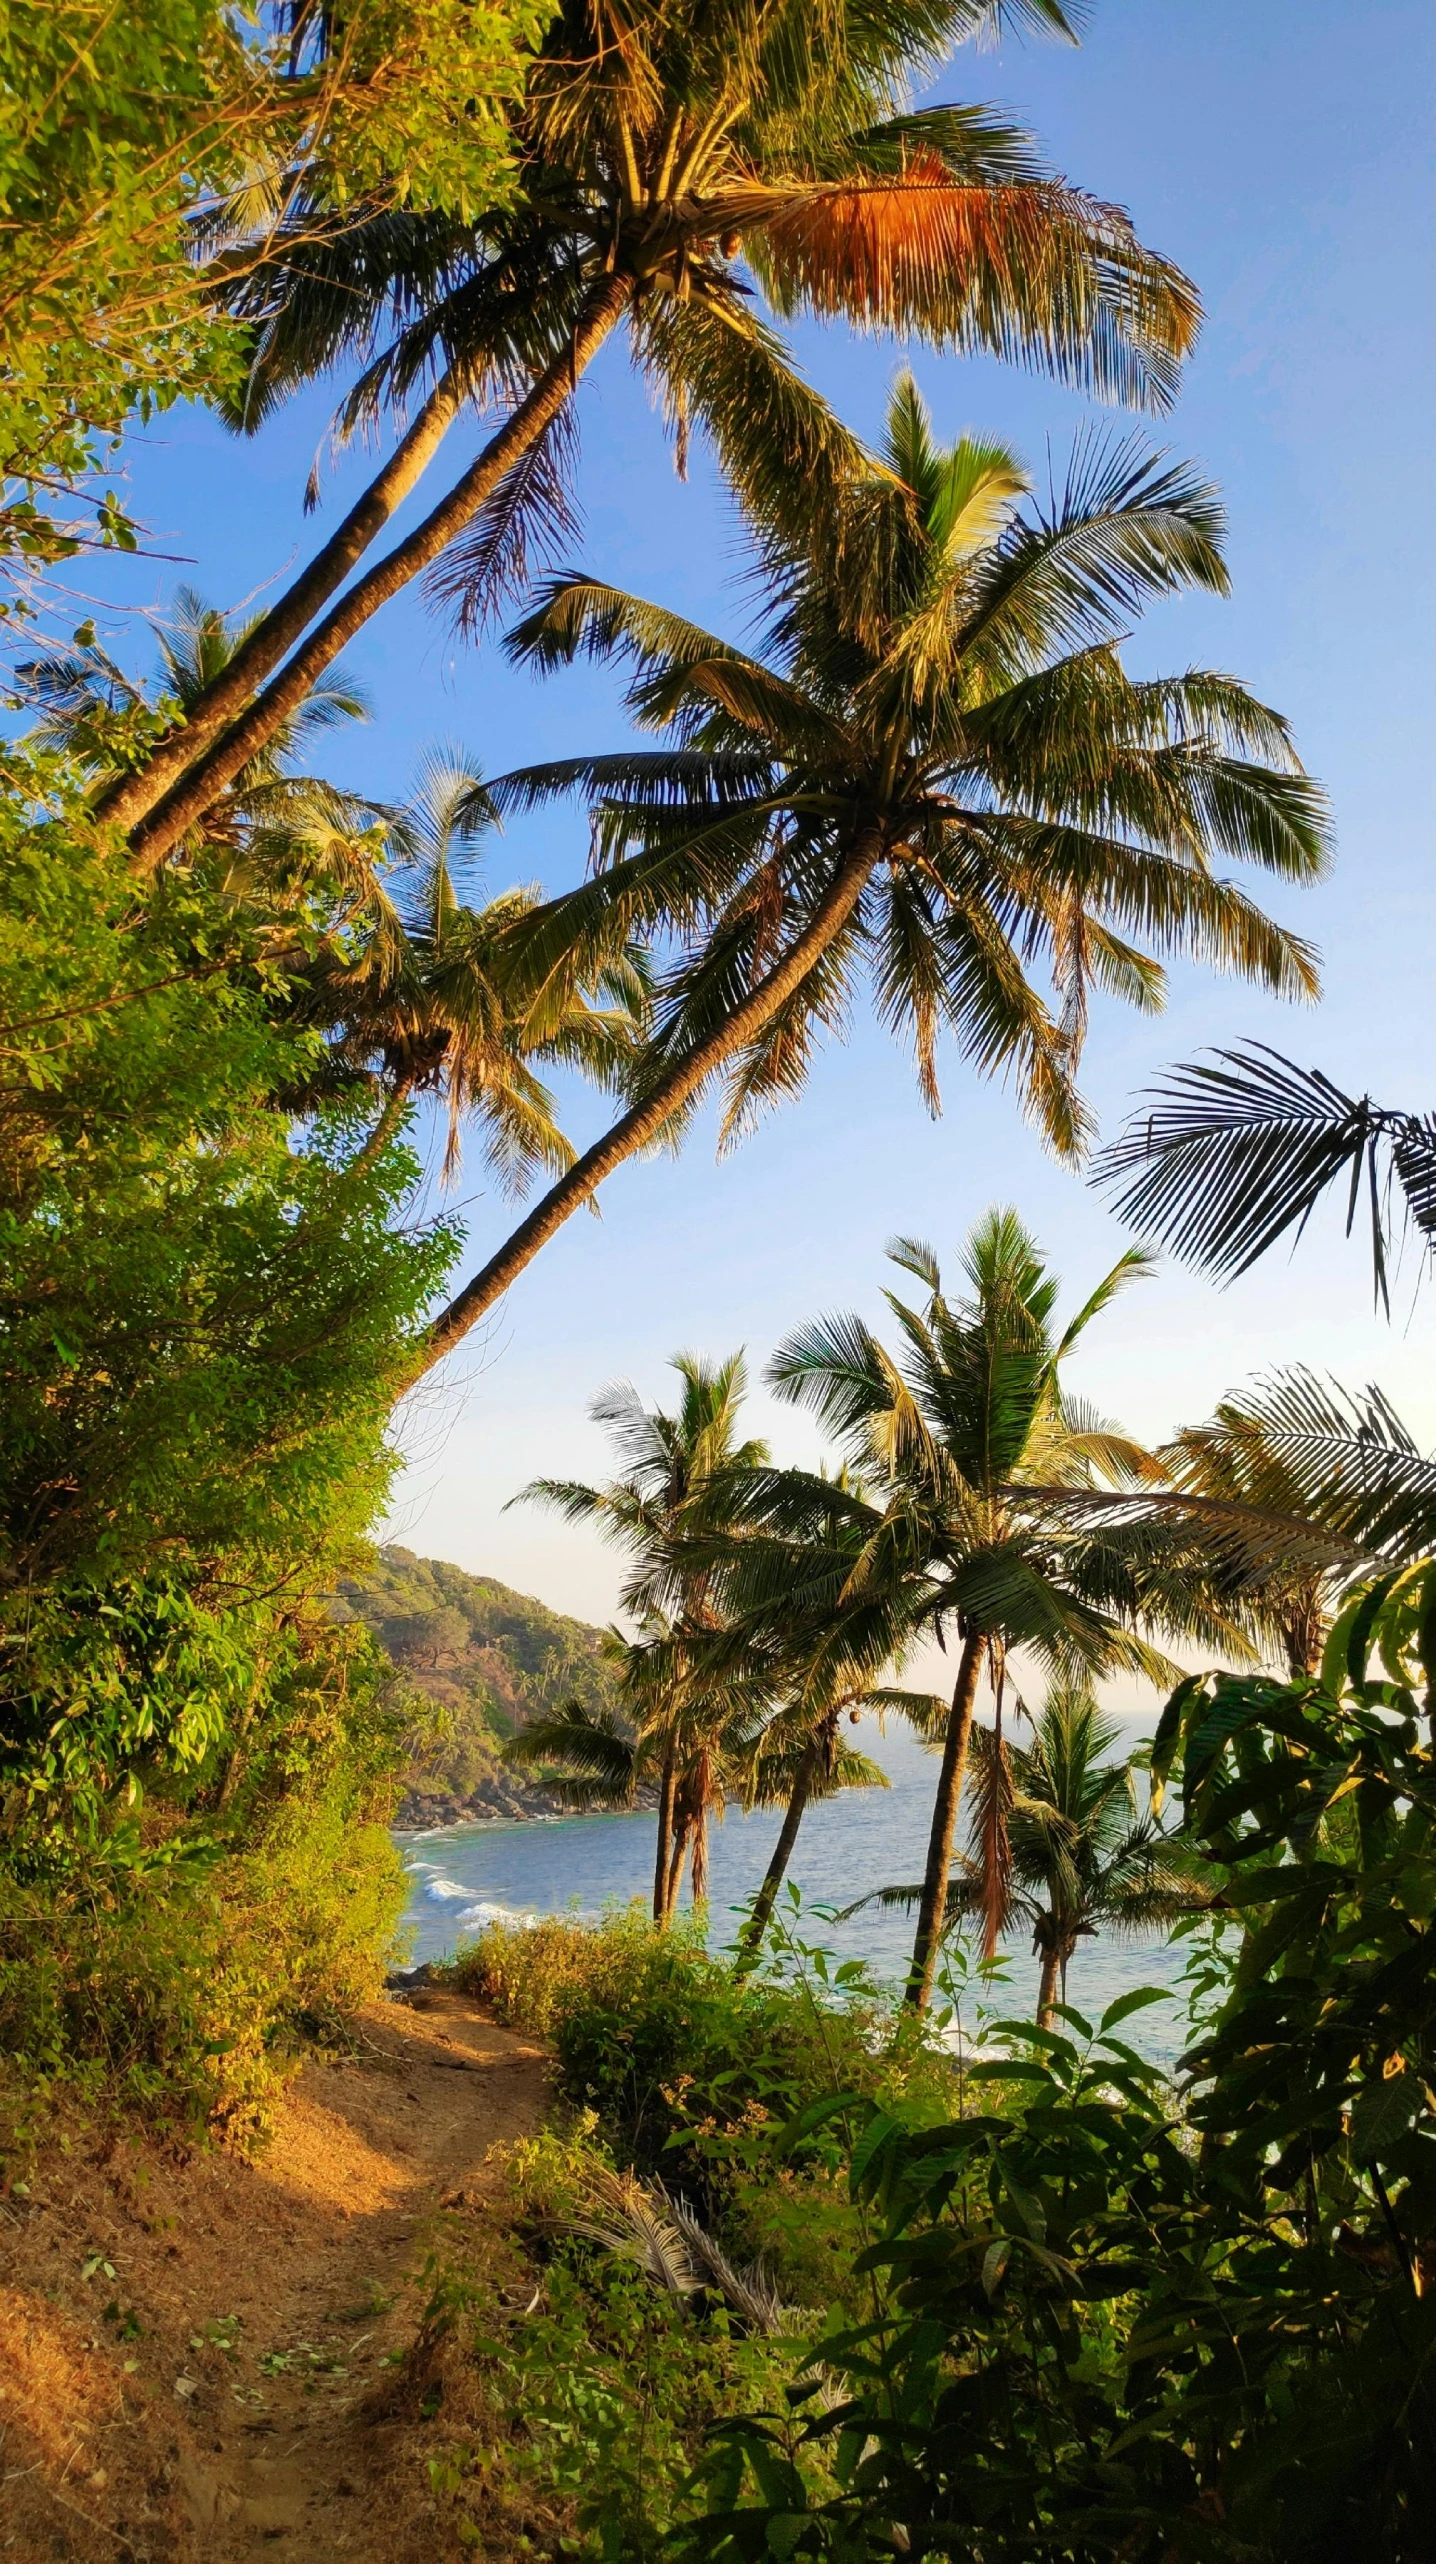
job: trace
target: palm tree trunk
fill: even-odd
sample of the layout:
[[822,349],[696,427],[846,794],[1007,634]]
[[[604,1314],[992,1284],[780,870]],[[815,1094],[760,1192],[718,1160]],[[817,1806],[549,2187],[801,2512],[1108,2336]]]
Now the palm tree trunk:
[[972,1629],[965,1639],[949,1713],[910,1971],[904,2001],[921,2012],[930,2002],[944,1920],[953,1842],[963,1783],[976,1694],[986,1641],[983,1633]]
[[693,1823],[690,1880],[692,1904],[695,1912],[707,1904],[709,1880],[709,1821],[707,1805],[701,1803]]
[[661,1927],[667,1922],[669,1912],[667,1886],[672,1842],[675,1788],[675,1746],[670,1742],[663,1759],[660,1784],[653,1898],[653,1917],[655,1924]]
[[440,505],[341,598],[267,687],[193,763],[182,765],[178,781],[130,833],[135,862],[145,871],[157,865],[182,839],[234,777],[304,701],[319,676],[378,609],[447,548],[517,460],[532,448],[569,398],[578,377],[626,310],[632,288],[628,279],[610,275],[591,290],[569,345],[556,357]]
[[676,1912],[692,1821],[685,1819],[679,1823],[675,1832],[665,1885],[663,1922],[668,1923]]
[[575,1210],[589,1199],[609,1173],[648,1144],[721,1065],[768,1022],[845,926],[883,849],[882,831],[875,825],[865,830],[838,870],[807,927],[787,954],[717,1029],[590,1147],[546,1194],[475,1277],[456,1296],[430,1327],[415,1380],[437,1364],[495,1303]]
[[1036,2026],[1040,2031],[1053,2027],[1059,1974],[1062,1964],[1061,1953],[1055,1946],[1043,1951],[1036,2011]]
[[814,1739],[802,1757],[771,1859],[748,1919],[740,1936],[737,1961],[737,1973],[747,1973],[756,1963],[795,1845],[818,1765],[821,1745]]
[[401,1123],[409,1102],[411,1088],[410,1081],[405,1079],[398,1084],[386,1098],[374,1125],[360,1148],[349,1162],[345,1174],[353,1176],[365,1173],[379,1160]]
[[144,767],[112,784],[95,804],[97,815],[129,831],[147,815],[285,657],[417,484],[463,405],[463,390],[452,371],[444,375],[385,464],[334,533],[284,594],[241,643],[221,673],[196,699],[183,724],[157,743]]

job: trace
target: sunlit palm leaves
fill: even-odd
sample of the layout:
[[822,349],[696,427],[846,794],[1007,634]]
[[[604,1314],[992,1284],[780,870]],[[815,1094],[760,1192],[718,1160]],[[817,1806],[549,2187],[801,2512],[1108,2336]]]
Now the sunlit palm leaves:
[[581,985],[571,976],[552,973],[543,989],[513,997],[507,958],[513,935],[534,905],[532,894],[514,890],[476,907],[461,895],[491,817],[478,771],[458,750],[436,751],[423,762],[412,800],[389,818],[383,872],[374,874],[343,938],[332,940],[303,982],[302,1010],[331,1029],[328,1056],[331,1078],[377,1076],[392,1099],[433,1091],[447,1109],[446,1176],[457,1167],[465,1121],[478,1123],[487,1165],[506,1191],[520,1191],[535,1173],[561,1171],[574,1154],[556,1123],[554,1099],[537,1072],[545,1064],[565,1063],[610,1088],[623,1083],[642,1029],[648,999],[643,971],[634,957],[616,951]]
[[1389,1307],[1390,1210],[1393,1179],[1427,1256],[1436,1250],[1436,1117],[1393,1110],[1346,1094],[1319,1070],[1305,1070],[1263,1044],[1251,1044],[1177,1067],[1097,1165],[1097,1181],[1120,1189],[1115,1207],[1133,1226],[1226,1280],[1243,1273],[1287,1233],[1299,1236],[1322,1197],[1345,1186],[1348,1235],[1365,1198],[1377,1295]]
[[1149,1007],[1160,1002],[1166,958],[1188,953],[1290,995],[1314,986],[1311,954],[1215,867],[1224,855],[1292,881],[1314,878],[1325,862],[1325,811],[1278,718],[1221,675],[1137,682],[1122,670],[1114,636],[1147,599],[1192,585],[1224,586],[1218,503],[1198,475],[1127,445],[1084,449],[1050,510],[1022,510],[1025,476],[1013,455],[991,442],[937,446],[913,385],[895,391],[884,454],[834,487],[786,492],[758,531],[766,649],[759,657],[590,577],[555,580],[509,642],[522,663],[549,670],[584,654],[628,665],[633,716],[672,745],[554,762],[497,779],[494,802],[509,811],[577,791],[591,800],[595,876],[537,921],[535,964],[566,937],[622,931],[677,940],[660,996],[651,1081],[713,1039],[810,921],[856,847],[863,849],[864,884],[804,980],[726,1062],[728,1130],[801,1085],[820,1033],[844,1025],[865,976],[881,1018],[912,1045],[923,1090],[935,1106],[941,1034],[982,1074],[1008,1077],[1054,1147],[1077,1148],[1086,1128],[1073,1077],[1092,989]]

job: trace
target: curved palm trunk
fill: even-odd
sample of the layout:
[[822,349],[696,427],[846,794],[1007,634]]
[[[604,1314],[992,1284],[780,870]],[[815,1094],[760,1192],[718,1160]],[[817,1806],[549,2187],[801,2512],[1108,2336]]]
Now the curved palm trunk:
[[575,1210],[588,1200],[608,1174],[655,1139],[668,1120],[697,1093],[709,1076],[761,1029],[798,986],[847,922],[882,851],[882,832],[876,827],[866,830],[839,869],[811,921],[786,956],[716,1030],[592,1145],[547,1193],[476,1276],[454,1298],[429,1329],[424,1352],[413,1377],[417,1379],[439,1362],[495,1303]]
[[739,1938],[737,1972],[746,1974],[756,1963],[796,1842],[817,1770],[821,1748],[815,1739],[802,1757],[775,1847],[751,1913]]
[[983,1633],[971,1630],[964,1642],[947,1725],[914,1946],[904,2000],[912,2007],[924,2011],[930,2002],[942,1932],[956,1822],[961,1796],[977,1688],[986,1640]]
[[238,647],[222,672],[197,698],[183,724],[158,742],[143,768],[111,785],[95,804],[96,814],[128,830],[134,828],[179,780],[295,644],[417,484],[463,405],[463,391],[451,372],[445,374],[382,469],[302,573]]
[[674,1746],[670,1743],[664,1755],[660,1783],[653,1897],[653,1920],[660,1928],[667,1922],[669,1913],[668,1876],[672,1847],[676,1779]]
[[[272,681],[194,762],[182,762],[178,781],[130,833],[136,864],[150,869],[175,848],[233,778],[301,705],[319,677],[377,610],[447,548],[517,460],[534,445],[569,398],[578,377],[620,319],[632,293],[629,279],[612,275],[591,291],[569,345],[557,356],[438,507],[344,595]],[[176,757],[187,733],[173,746]]]

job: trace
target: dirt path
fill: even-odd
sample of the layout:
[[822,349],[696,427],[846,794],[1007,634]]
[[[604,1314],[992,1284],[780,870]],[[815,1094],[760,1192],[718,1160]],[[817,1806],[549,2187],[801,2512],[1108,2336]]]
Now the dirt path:
[[499,2027],[465,1997],[428,1989],[363,2015],[361,2061],[308,2067],[288,2090],[276,2139],[255,2163],[218,2153],[178,2160],[144,2141],[45,2147],[29,2189],[0,2202],[0,2555],[88,2564],[236,2564],[263,2551],[313,2564],[333,2556],[368,2564],[435,2564],[448,2545],[429,2494],[425,2458],[443,2428],[405,2362],[423,2306],[422,2262],[447,2235],[482,2268],[493,2232],[491,2147],[536,2130],[545,2111],[546,2058],[534,2041]]

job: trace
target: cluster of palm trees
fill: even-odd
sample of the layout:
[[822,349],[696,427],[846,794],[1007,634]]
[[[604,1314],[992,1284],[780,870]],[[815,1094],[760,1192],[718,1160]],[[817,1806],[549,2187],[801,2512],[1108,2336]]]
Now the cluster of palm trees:
[[[367,1148],[378,1149],[425,1093],[448,1111],[450,1159],[470,1116],[503,1183],[546,1189],[427,1330],[415,1368],[440,1361],[614,1169],[719,1096],[725,1136],[803,1084],[815,1047],[864,1001],[912,1050],[922,1095],[936,1111],[941,1037],[981,1076],[1006,1078],[1052,1148],[1075,1155],[1088,1135],[1076,1079],[1092,992],[1156,1008],[1170,957],[1191,956],[1290,994],[1315,986],[1310,948],[1271,921],[1224,865],[1310,881],[1326,862],[1326,813],[1280,718],[1225,674],[1134,680],[1120,646],[1149,599],[1226,586],[1220,501],[1199,473],[1129,438],[1079,440],[1064,484],[1039,502],[1018,456],[990,437],[941,442],[906,374],[870,451],[801,376],[779,325],[804,313],[1041,366],[1108,399],[1164,408],[1199,319],[1189,280],[1139,241],[1125,215],[1052,174],[1029,138],[987,108],[912,104],[954,44],[1003,26],[1072,35],[1059,0],[660,0],[638,12],[563,0],[513,113],[521,183],[511,204],[472,220],[334,196],[320,154],[271,203],[257,187],[195,228],[205,279],[248,336],[234,424],[251,431],[305,384],[341,377],[340,439],[393,422],[397,441],[363,495],[282,597],[240,628],[181,598],[159,695],[126,723],[122,676],[93,651],[31,675],[92,765],[96,814],[122,833],[140,886],[175,867],[209,865],[284,962],[284,1001],[327,1037],[313,1092],[345,1087],[373,1105]],[[508,649],[538,673],[593,655],[627,668],[631,717],[654,745],[605,749],[483,781],[466,753],[436,758],[407,805],[365,807],[292,769],[321,726],[360,709],[338,663],[345,642],[420,572],[473,636],[528,591]],[[742,507],[766,614],[748,649],[585,575],[534,576],[575,543],[574,422],[584,368],[620,329],[684,446],[700,430]],[[501,818],[560,795],[586,802],[593,861],[581,886],[553,898],[473,895],[480,837]],[[561,1137],[542,1071],[560,1061],[614,1090],[616,1118],[580,1156]],[[448,444],[479,428],[480,448],[425,517],[381,558],[367,557]]]
[[[616,1440],[622,1473],[605,1487],[539,1480],[525,1494],[597,1526],[625,1551],[631,1635],[612,1635],[620,1708],[564,1710],[529,1729],[509,1751],[550,1772],[575,1806],[631,1804],[644,1784],[658,1795],[654,1921],[667,1922],[688,1860],[695,1903],[707,1895],[707,1826],[727,1797],[784,1808],[773,1859],[742,1934],[742,1959],[756,1958],[811,1799],[881,1777],[843,1740],[843,1720],[868,1708],[909,1719],[940,1756],[923,1878],[884,1893],[918,1912],[907,1997],[928,2006],[946,1932],[977,1914],[987,1950],[1018,1916],[1033,1926],[1047,2012],[1079,1937],[1099,1929],[1150,1929],[1199,1894],[1131,1789],[1092,1687],[1115,1673],[1173,1683],[1172,1647],[1312,1667],[1344,1584],[1363,1565],[1415,1556],[1436,1535],[1436,1475],[1377,1397],[1344,1401],[1297,1371],[1280,1376],[1161,1449],[1145,1449],[1070,1393],[1062,1369],[1086,1329],[1149,1264],[1132,1249],[1063,1324],[1057,1282],[1016,1213],[992,1211],[969,1236],[956,1295],[927,1246],[897,1240],[892,1260],[922,1287],[916,1302],[891,1290],[892,1346],[855,1314],[819,1319],[777,1348],[766,1377],[778,1397],[813,1410],[836,1445],[832,1470],[781,1467],[741,1432],[742,1361],[677,1360],[683,1395],[674,1413],[648,1410],[627,1385],[605,1392],[593,1410]],[[895,1679],[920,1643],[935,1640],[956,1658],[950,1698],[900,1688]],[[1027,1747],[1009,1732],[1035,1676],[1047,1686]],[[965,1778],[976,1758],[970,1850],[957,1848]],[[992,1700],[991,1725],[975,1721],[984,1682]]]

